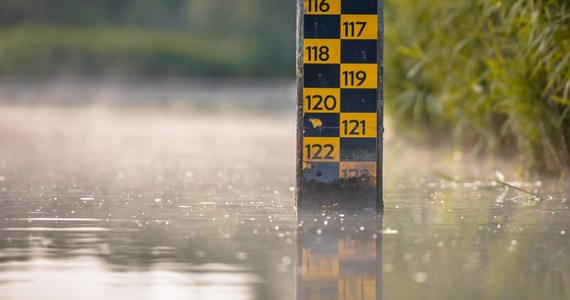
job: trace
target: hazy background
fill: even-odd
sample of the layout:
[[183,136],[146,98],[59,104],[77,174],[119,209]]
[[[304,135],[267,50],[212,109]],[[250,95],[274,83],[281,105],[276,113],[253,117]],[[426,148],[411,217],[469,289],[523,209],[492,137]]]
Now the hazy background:
[[[148,104],[194,106],[198,103],[207,104],[208,109],[228,108],[235,109],[276,108],[294,115],[295,37],[295,1],[271,0],[171,0],[163,1],[141,0],[0,0],[0,102],[21,103],[129,103],[133,106]],[[464,152],[505,156],[522,169],[563,173],[570,165],[570,6],[567,0],[511,0],[507,1],[487,0],[385,0],[385,83],[386,109],[399,133],[427,143],[439,144],[443,141]],[[261,96],[259,88],[273,97]],[[244,99],[258,99],[248,105]],[[231,97],[237,93],[244,97]]]
[[0,5],[0,75],[7,77],[17,76],[76,75],[86,76],[205,77],[267,76],[294,78],[295,36],[295,2],[274,0],[244,0],[240,1],[208,0],[170,0],[164,1],[142,0],[100,0],[96,1],[58,0],[37,1],[29,0],[1,0]]

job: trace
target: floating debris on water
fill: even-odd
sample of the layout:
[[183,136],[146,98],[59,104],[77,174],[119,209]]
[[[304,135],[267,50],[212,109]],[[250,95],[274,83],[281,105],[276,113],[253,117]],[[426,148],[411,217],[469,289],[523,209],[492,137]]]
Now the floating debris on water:
[[423,283],[427,282],[429,278],[429,274],[424,272],[416,272],[413,276],[414,281],[418,283]]
[[388,235],[392,235],[400,233],[399,232],[398,230],[394,230],[389,228],[387,229],[382,231],[382,234]]

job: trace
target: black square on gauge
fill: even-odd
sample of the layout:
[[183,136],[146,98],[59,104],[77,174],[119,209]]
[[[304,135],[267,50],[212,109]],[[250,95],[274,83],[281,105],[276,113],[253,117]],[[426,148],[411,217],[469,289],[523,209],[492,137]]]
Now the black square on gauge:
[[304,20],[304,37],[307,38],[332,39],[340,39],[340,15],[305,15]]
[[377,40],[341,40],[341,63],[377,63]]
[[378,14],[378,0],[354,0],[352,1],[342,1],[341,8],[341,14]]
[[304,133],[304,137],[338,137],[340,134],[340,114],[328,114],[308,113],[304,114],[304,121],[303,125]]
[[376,138],[341,138],[340,143],[340,150],[341,162],[375,162],[376,160],[377,142]]
[[325,162],[327,163],[313,162],[308,162],[309,166],[302,171],[303,181],[304,184],[311,183],[319,183],[321,184],[326,183],[328,184],[336,182],[339,180],[339,163]]
[[304,88],[340,88],[340,64],[304,64]]
[[376,89],[341,89],[341,112],[377,112],[377,97],[378,97]]

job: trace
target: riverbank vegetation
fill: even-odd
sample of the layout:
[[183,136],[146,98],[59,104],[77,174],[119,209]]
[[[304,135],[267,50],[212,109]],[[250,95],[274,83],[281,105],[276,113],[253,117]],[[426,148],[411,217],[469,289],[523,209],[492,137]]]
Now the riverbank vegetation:
[[[570,3],[565,0],[479,0],[455,1],[386,0],[385,75],[386,106],[401,131],[420,133],[417,138],[439,142],[451,136],[457,146],[475,153],[493,152],[518,159],[525,168],[559,172],[570,167]],[[78,2],[74,0],[5,0],[0,3],[0,77],[72,75],[90,76],[193,77],[294,77],[295,8],[293,2],[276,0],[243,0],[236,4],[230,4],[225,0],[107,0]]]
[[224,0],[172,0],[166,1],[144,0],[101,0],[95,1],[55,0],[36,1],[32,0],[5,0],[0,2],[0,76],[21,76],[30,77],[59,75],[153,77],[157,76],[184,77],[190,76],[209,77],[247,77],[264,76],[281,77],[294,76],[295,34],[295,5],[285,1],[275,0],[245,0],[231,4]]
[[141,76],[145,77],[166,76],[199,76],[204,77],[227,76],[237,76],[284,75],[283,67],[277,70],[261,67],[257,59],[261,48],[258,41],[246,38],[216,38],[205,36],[194,36],[181,32],[152,29],[107,27],[103,28],[77,28],[66,26],[40,26],[35,25],[0,30],[1,49],[0,64],[0,73],[6,75],[29,76],[33,77],[53,75],[112,76]]
[[529,167],[558,172],[570,166],[569,152],[570,144],[570,3],[564,0],[543,1],[539,0],[511,1],[488,0],[468,1],[432,1],[401,0],[389,2],[386,13],[387,32],[386,40],[386,80],[387,104],[402,127],[414,128],[434,139],[451,134],[458,145],[475,150],[490,150],[510,156],[514,154]]

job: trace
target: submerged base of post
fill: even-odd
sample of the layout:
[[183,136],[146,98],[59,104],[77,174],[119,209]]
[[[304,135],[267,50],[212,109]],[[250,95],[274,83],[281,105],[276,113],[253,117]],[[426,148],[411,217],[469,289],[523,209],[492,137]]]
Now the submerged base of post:
[[[333,183],[303,182],[300,201],[298,203],[299,207],[305,209],[350,209],[370,211],[382,209],[382,201],[375,186],[363,185],[360,182],[356,181],[340,181]],[[369,178],[360,178],[364,181],[368,181]]]

